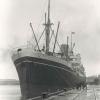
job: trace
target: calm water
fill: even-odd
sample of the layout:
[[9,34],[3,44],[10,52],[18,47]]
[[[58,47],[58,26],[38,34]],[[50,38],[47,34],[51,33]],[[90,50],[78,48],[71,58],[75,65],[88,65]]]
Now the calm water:
[[18,85],[0,85],[0,100],[21,100],[20,86]]

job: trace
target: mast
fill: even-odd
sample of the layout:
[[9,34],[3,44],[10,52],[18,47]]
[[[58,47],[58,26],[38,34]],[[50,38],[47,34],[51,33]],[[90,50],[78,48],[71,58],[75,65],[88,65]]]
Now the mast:
[[68,59],[69,54],[68,56],[69,51],[68,53],[69,47],[69,42],[68,44],[69,40],[69,37],[67,35],[67,43],[66,54],[66,60],[68,60]]
[[72,50],[73,46],[72,48],[73,45],[73,42],[72,37],[75,33],[76,32],[71,32],[71,55],[73,51]]
[[50,0],[48,2],[48,21],[50,24]]
[[[49,51],[49,47],[50,37],[50,28],[52,24],[50,21],[50,0],[48,2],[48,15],[47,22],[45,22],[45,26],[46,30],[45,29],[46,42],[46,53],[50,52]],[[46,20],[46,19],[45,18],[45,20]]]

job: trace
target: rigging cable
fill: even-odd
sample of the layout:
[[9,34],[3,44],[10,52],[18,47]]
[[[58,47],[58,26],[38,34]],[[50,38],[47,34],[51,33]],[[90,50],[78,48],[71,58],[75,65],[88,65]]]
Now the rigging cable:
[[58,22],[58,25],[56,34],[54,46],[53,50],[53,54],[55,52],[55,48],[57,40],[58,32],[60,24],[60,22]]
[[32,23],[30,23],[30,26],[32,30],[36,43],[38,47],[38,50],[40,50],[37,40],[37,39],[32,26]]
[[[61,48],[58,42],[59,41],[56,41],[58,45],[58,47],[59,47],[61,52],[62,52]],[[56,37],[54,33],[55,32],[52,32],[52,33],[55,39],[55,37]],[[52,27],[50,27],[51,31],[54,31],[52,29]]]
[[[43,35],[45,31],[45,27],[44,29],[38,41],[37,41],[39,45],[39,41],[41,40],[41,38]],[[34,48],[36,48],[38,46],[36,45]]]

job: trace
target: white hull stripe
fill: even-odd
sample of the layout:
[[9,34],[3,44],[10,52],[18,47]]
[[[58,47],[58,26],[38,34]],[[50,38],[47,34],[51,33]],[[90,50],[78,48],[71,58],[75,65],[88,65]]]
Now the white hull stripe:
[[29,63],[33,63],[31,62],[43,65],[45,65],[57,68],[64,70],[71,73],[73,72],[67,70],[64,68],[59,67],[57,66],[46,64],[38,62],[28,61],[25,61],[21,62],[17,64],[16,65],[17,68],[21,63],[25,62]]

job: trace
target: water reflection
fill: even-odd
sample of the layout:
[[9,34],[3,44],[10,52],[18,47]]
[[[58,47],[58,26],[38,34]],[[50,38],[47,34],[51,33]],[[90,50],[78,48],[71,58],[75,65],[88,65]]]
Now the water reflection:
[[21,100],[21,96],[20,87],[19,85],[0,85],[0,100]]

